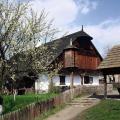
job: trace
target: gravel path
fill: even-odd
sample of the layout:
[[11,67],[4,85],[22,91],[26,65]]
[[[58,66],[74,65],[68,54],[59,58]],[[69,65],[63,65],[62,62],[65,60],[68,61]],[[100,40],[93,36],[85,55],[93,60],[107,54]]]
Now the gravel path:
[[66,107],[62,110],[53,115],[50,116],[46,119],[44,120],[72,120],[73,119],[79,114],[83,111],[99,103],[101,101],[99,99],[93,98],[89,98],[89,96],[84,96],[86,97],[76,98],[73,100],[71,101],[73,102],[68,103]]

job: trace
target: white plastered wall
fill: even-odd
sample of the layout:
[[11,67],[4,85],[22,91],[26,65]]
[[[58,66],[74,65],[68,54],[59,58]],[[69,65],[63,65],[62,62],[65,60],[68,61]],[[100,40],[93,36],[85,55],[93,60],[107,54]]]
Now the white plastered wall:
[[[35,82],[35,90],[38,91],[48,91],[49,81],[49,79],[47,75],[43,74],[44,75],[39,75],[39,79]],[[91,84],[84,84],[84,79],[83,81],[83,85],[99,85],[99,79],[103,77],[101,76],[90,76],[93,77],[93,83]],[[80,75],[74,75],[74,85],[81,85],[81,79]],[[55,86],[60,86],[60,79],[59,75],[54,77],[53,78],[53,82]],[[66,86],[70,86],[71,80],[71,76],[70,75],[66,75],[65,78],[65,84]]]
[[36,80],[35,85],[35,90],[38,91],[47,91],[48,89],[49,82],[48,77],[47,75],[43,74],[41,76],[40,74],[38,80]]
[[93,83],[91,84],[85,84],[84,81],[84,77],[83,80],[83,85],[99,85],[99,79],[104,78],[101,76],[91,76],[89,77],[93,77]]

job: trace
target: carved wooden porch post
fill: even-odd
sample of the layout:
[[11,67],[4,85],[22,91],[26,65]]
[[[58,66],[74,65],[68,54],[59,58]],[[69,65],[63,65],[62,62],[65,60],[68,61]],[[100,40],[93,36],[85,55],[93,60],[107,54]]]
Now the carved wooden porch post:
[[81,75],[81,85],[83,85],[83,77],[85,76]]
[[75,73],[71,72],[71,83],[70,87],[72,90],[74,83],[74,74]]
[[104,99],[108,98],[107,97],[107,75],[104,75]]
[[80,75],[81,79],[81,84],[83,87],[84,81],[83,80],[85,75],[86,74],[81,73]]

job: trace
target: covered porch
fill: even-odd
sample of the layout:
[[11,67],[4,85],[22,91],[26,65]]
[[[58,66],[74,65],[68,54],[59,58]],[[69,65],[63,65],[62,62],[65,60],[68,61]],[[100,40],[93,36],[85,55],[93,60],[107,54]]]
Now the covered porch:
[[117,79],[119,80],[116,80],[116,76],[120,77],[118,76],[120,76],[120,45],[116,46],[114,46],[109,52],[107,56],[101,63],[98,68],[102,73],[104,77],[104,98],[107,98],[107,85],[109,84],[113,84],[113,86],[117,88],[119,93],[120,93],[120,78]]

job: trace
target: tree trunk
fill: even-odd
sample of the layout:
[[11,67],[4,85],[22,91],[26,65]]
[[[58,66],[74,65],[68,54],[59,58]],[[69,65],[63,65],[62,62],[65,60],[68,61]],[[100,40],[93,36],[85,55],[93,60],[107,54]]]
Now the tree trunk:
[[50,78],[49,85],[49,92],[53,92],[53,82],[52,78]]
[[4,60],[1,65],[1,69],[0,82],[0,93],[4,92],[3,91],[3,83],[6,70],[6,64]]

